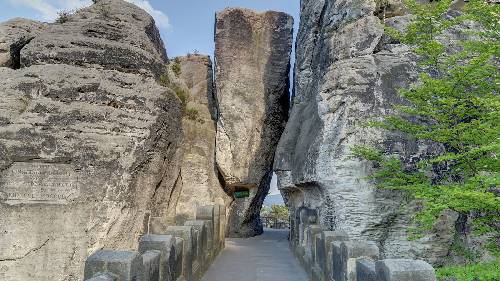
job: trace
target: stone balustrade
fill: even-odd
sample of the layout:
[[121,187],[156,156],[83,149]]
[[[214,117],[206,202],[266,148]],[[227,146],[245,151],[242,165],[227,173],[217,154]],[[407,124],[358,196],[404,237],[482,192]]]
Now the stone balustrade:
[[347,234],[342,231],[322,231],[320,226],[316,224],[306,225],[298,236],[302,238],[298,241],[290,241],[296,255],[308,273],[311,281],[435,281],[436,279],[433,267],[429,264],[420,260],[398,259],[380,259],[379,248],[375,242],[369,241],[350,240]]
[[184,225],[180,226],[166,224],[161,218],[151,218],[152,223],[148,228],[151,232],[140,237],[138,251],[100,250],[95,252],[88,257],[85,264],[84,280],[89,281],[198,281],[224,247],[226,220],[226,211],[225,206],[219,205],[201,206],[197,209],[196,220],[186,221]]

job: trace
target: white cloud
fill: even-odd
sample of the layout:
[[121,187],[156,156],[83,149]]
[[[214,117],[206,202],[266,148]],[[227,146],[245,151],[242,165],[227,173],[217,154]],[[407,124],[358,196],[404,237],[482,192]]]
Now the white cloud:
[[144,10],[150,14],[154,19],[158,27],[163,28],[169,28],[170,24],[168,16],[161,11],[153,8],[149,1],[145,0],[124,0],[126,1],[136,5]]
[[[63,11],[72,11],[81,8],[85,6],[89,6],[92,2],[91,0],[8,0],[12,5],[23,6],[37,11],[39,18],[45,21],[54,21],[58,16],[58,12]],[[148,0],[124,0],[134,4],[146,11],[154,18],[157,25],[161,28],[169,28],[170,24],[168,16],[160,10],[154,9]]]
[[23,6],[30,8],[38,12],[39,18],[46,21],[54,21],[58,16],[59,11],[67,10],[65,11],[75,10],[80,8],[91,4],[91,0],[9,0],[12,5]]

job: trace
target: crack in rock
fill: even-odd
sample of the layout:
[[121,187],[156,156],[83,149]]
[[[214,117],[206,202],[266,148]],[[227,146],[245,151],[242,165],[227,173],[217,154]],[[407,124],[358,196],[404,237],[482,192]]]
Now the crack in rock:
[[20,260],[25,258],[31,254],[38,251],[46,245],[50,240],[50,238],[47,238],[41,245],[35,248],[31,249],[23,255],[19,257],[12,258],[0,259],[0,263],[1,262],[15,261]]

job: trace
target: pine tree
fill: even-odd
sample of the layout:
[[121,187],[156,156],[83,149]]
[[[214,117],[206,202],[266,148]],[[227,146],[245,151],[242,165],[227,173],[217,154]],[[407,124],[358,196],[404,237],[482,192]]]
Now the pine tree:
[[[380,188],[402,190],[423,203],[423,210],[415,216],[419,225],[418,234],[431,229],[440,213],[448,209],[474,218],[475,233],[486,234],[491,238],[490,251],[498,256],[500,202],[499,198],[500,164],[498,157],[500,150],[500,99],[498,92],[500,83],[498,73],[500,46],[499,12],[500,5],[490,4],[481,0],[472,0],[466,3],[460,15],[452,17],[448,12],[451,4],[450,0],[420,4],[414,0],[407,0],[406,5],[415,18],[403,33],[387,27],[387,33],[401,42],[410,46],[421,59],[421,71],[417,82],[407,89],[401,89],[400,94],[408,101],[408,105],[396,106],[397,114],[389,116],[380,122],[373,122],[369,125],[392,131],[402,132],[415,140],[440,144],[445,152],[440,155],[420,160],[414,167],[409,169],[397,156],[388,155],[381,150],[365,146],[357,146],[353,148],[354,155],[374,162],[375,169],[371,177]],[[478,27],[471,30],[457,48],[449,48],[446,41],[438,38],[449,29],[466,23]],[[439,176],[435,176],[436,167],[440,167]]]

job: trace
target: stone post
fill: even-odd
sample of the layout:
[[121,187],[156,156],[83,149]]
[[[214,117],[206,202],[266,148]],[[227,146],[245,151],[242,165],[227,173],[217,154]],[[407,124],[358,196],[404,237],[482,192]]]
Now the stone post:
[[214,229],[216,229],[216,235],[217,239],[216,248],[216,255],[218,255],[222,248],[221,247],[221,236],[224,234],[221,234],[221,227],[220,210],[221,212],[219,205],[215,205],[213,209],[214,211]]
[[116,276],[119,281],[134,281],[142,279],[142,257],[138,252],[128,251],[99,250],[87,258],[84,271],[84,279],[89,279],[104,273],[109,273]]
[[182,270],[184,278],[188,281],[193,281],[193,272],[196,272],[197,268],[195,266],[193,262],[195,257],[193,257],[196,247],[196,234],[194,229],[190,226],[169,226],[166,230],[166,234],[171,235],[182,238],[184,242],[183,244],[182,257]]
[[305,252],[304,261],[307,269],[310,271],[314,265],[315,261],[315,248],[316,250],[315,242],[316,244],[315,236],[320,233],[322,232],[321,226],[314,224],[316,225],[311,225],[306,228],[305,233],[306,231],[305,240]]
[[211,264],[215,257],[214,244],[213,229],[212,227],[213,225],[211,220],[196,220],[204,222],[206,233],[206,249],[205,253],[206,257],[205,258],[207,267]]
[[[295,251],[301,262],[305,262],[304,258],[307,247],[306,231],[309,226],[316,224],[317,220],[317,210],[311,209],[304,207],[300,207],[296,212],[298,220],[294,228],[296,232],[291,235],[294,235],[292,244],[296,244]],[[297,239],[297,241],[294,240]]]
[[213,252],[215,257],[218,253],[220,242],[220,223],[219,208],[215,208],[215,206],[211,205],[207,206],[204,206],[198,207],[196,216],[196,220],[208,220],[212,221],[213,237],[213,243],[214,249]]
[[312,280],[314,280],[323,281],[324,277],[323,269],[322,264],[324,264],[325,260],[324,258],[325,254],[324,240],[322,238],[321,232],[315,235],[314,234],[313,253],[313,262],[311,268],[312,276]]
[[201,252],[200,245],[202,238],[200,232],[196,229],[191,226],[188,226],[192,228],[193,232],[193,256],[192,261],[193,259],[192,266],[192,278],[193,280],[197,280],[201,278],[202,270],[203,270],[202,265],[200,253]]
[[375,242],[369,241],[345,241],[340,243],[340,247],[334,244],[332,257],[333,261],[332,265],[333,267],[333,276],[335,281],[356,281],[356,258],[366,258],[376,260],[379,258],[379,250]]
[[362,258],[356,260],[356,265],[357,281],[377,281],[377,279],[375,267],[375,262],[371,260]]
[[161,255],[160,251],[152,250],[150,251],[146,251],[146,252],[142,254],[143,267],[142,272],[143,270],[143,277],[142,281],[160,281],[160,261]]
[[220,239],[220,247],[219,249],[221,250],[225,248],[226,227],[227,223],[226,214],[226,207],[223,205],[219,205],[219,211],[220,229],[220,233],[219,231]]
[[377,275],[377,281],[436,281],[435,273],[434,269],[431,265],[424,261],[419,260],[399,259],[387,259],[385,260],[378,261],[375,263],[375,267]]
[[[176,261],[175,244],[175,238],[170,235],[160,235],[148,234],[142,236],[139,241],[139,252],[144,253],[151,250],[155,250],[160,252],[160,281],[175,281],[180,275],[182,271],[182,265],[182,261]],[[179,263],[181,266],[178,266]]]
[[206,221],[199,220],[191,220],[185,222],[186,227],[187,226],[191,226],[196,230],[198,231],[197,254],[197,258],[200,263],[202,273],[203,272],[205,271],[208,264],[207,256],[208,250],[207,244],[208,244],[207,240],[208,240],[207,232]]
[[315,236],[316,241],[315,246],[315,263],[318,267],[312,270],[317,271],[316,275],[321,275],[321,277],[318,276],[318,279],[328,280],[331,274],[331,260],[332,242],[337,241],[348,241],[349,238],[346,232],[342,231],[323,231]]
[[338,230],[334,231],[326,231],[322,232],[322,238],[325,245],[326,263],[324,271],[325,276],[325,280],[329,280],[329,279],[332,275],[332,260],[333,246],[333,242],[336,242],[349,241],[349,236],[346,231],[341,230]]
[[174,280],[179,281],[186,281],[182,279],[183,275],[183,269],[184,259],[183,261],[184,254],[183,252],[185,240],[179,237],[175,237],[175,243],[174,247],[175,251],[175,269],[173,274],[176,276]]

